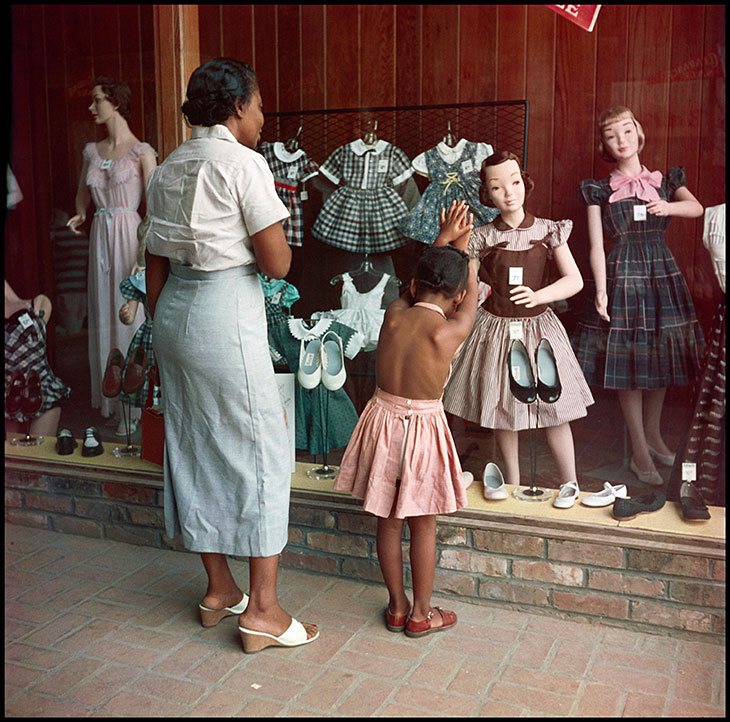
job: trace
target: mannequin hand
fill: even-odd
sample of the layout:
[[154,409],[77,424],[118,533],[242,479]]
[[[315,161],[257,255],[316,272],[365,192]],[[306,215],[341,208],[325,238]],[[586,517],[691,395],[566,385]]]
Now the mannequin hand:
[[70,219],[67,223],[67,227],[71,229],[73,233],[77,235],[81,235],[81,231],[77,230],[78,226],[82,226],[86,219],[85,215],[77,214]]
[[442,209],[440,214],[441,226],[441,230],[433,245],[446,245],[450,243],[466,253],[469,236],[473,228],[473,214],[469,213],[469,208],[465,201],[453,201],[448,210]]
[[670,216],[669,209],[670,205],[668,201],[661,199],[649,202],[646,207],[648,213],[657,216]]
[[145,268],[146,267],[142,265],[142,266],[137,263],[135,263],[131,270],[129,275],[134,275]]
[[594,304],[595,303],[596,310],[601,318],[606,321],[610,323],[610,318],[607,311],[608,298],[606,291],[600,291],[596,293]]
[[538,303],[536,292],[527,286],[518,286],[510,290],[510,300],[517,305],[523,305],[527,308],[532,308],[538,305]]
[[120,321],[126,325],[131,324],[134,320],[139,302],[131,300],[123,304],[119,312]]

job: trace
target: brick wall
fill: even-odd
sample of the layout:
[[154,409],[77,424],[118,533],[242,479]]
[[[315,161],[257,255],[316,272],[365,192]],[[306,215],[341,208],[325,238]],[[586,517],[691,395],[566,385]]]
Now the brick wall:
[[[435,590],[438,595],[460,597],[467,601],[500,605],[658,632],[683,631],[708,638],[725,636],[725,544],[687,540],[654,533],[614,528],[605,529],[540,520],[508,519],[506,515],[474,513],[439,517]],[[6,522],[154,547],[182,549],[179,537],[171,541],[164,532],[160,479],[91,478],[83,479],[6,468],[5,508]],[[281,559],[283,566],[382,583],[375,550],[375,520],[352,499],[293,491],[288,542]],[[404,557],[408,578],[407,527],[404,534]]]

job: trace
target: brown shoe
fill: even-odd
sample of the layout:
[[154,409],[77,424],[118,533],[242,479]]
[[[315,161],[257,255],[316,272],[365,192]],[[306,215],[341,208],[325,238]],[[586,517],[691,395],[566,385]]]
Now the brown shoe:
[[136,393],[143,385],[145,381],[145,375],[148,361],[146,352],[141,346],[137,346],[133,350],[124,373],[122,384],[122,389],[126,395],[130,395]]
[[112,398],[117,396],[121,392],[122,378],[122,371],[124,364],[124,358],[121,352],[118,348],[113,348],[109,353],[103,378],[102,385],[102,394],[106,397]]
[[[453,612],[445,610],[439,607],[431,607],[425,620],[419,621],[415,621],[409,618],[405,627],[405,635],[411,637],[420,637],[434,632],[438,632],[454,626],[457,621],[457,615]],[[432,622],[434,609],[439,612],[442,618],[442,626],[432,627]]]

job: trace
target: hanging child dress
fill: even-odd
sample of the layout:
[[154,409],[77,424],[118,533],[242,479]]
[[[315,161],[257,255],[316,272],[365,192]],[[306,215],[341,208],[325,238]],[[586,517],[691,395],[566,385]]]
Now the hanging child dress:
[[[634,220],[634,206],[646,204],[634,197],[612,202],[608,201],[613,192],[608,179],[581,181],[579,194],[584,205],[600,205],[604,234],[615,243],[606,259],[606,274],[609,323],[600,318],[594,306],[595,283],[589,280],[585,316],[572,333],[572,343],[588,383],[610,389],[656,389],[688,384],[699,375],[704,341],[687,285],[665,241],[664,233],[671,219],[647,213],[644,221]],[[685,170],[678,165],[662,176],[657,192],[662,199],[671,201],[677,189],[686,186]]]
[[324,203],[312,228],[312,235],[321,241],[348,251],[368,254],[388,251],[403,246],[408,242],[396,226],[408,216],[408,208],[394,187],[406,181],[414,172],[407,155],[400,149],[382,139],[369,146],[360,139],[335,149],[320,168],[321,174],[337,185],[342,178],[346,184],[333,191]]
[[319,165],[301,149],[297,149],[294,153],[289,153],[282,142],[263,142],[257,149],[265,158],[274,176],[274,181],[276,192],[290,213],[290,217],[282,222],[287,242],[290,246],[301,247],[303,243],[303,234],[304,230],[301,194],[297,191],[299,186],[319,173]]
[[429,178],[430,182],[419,201],[399,228],[407,236],[423,243],[433,244],[440,231],[440,214],[442,209],[448,209],[453,201],[465,200],[474,216],[474,226],[484,225],[492,221],[498,215],[498,210],[482,205],[479,200],[479,190],[481,182],[479,174],[482,161],[493,153],[491,145],[484,143],[475,143],[462,138],[453,148],[442,142],[413,159],[412,165],[416,172]]
[[[295,387],[295,445],[297,449],[306,450],[313,455],[323,454],[346,445],[357,422],[358,415],[352,402],[344,388],[329,392],[322,384],[312,389],[306,389],[296,382]],[[286,360],[291,372],[296,374],[299,367],[300,343],[302,339],[321,338],[327,330],[336,333],[342,340],[345,358],[353,359],[362,348],[362,336],[356,331],[336,321],[322,318],[309,328],[302,319],[291,318],[269,328],[269,341],[274,349]]]
[[101,409],[102,416],[110,417],[117,401],[101,395],[101,384],[108,355],[112,348],[127,349],[137,328],[145,321],[143,308],[139,307],[134,322],[130,325],[123,324],[118,317],[118,310],[125,301],[118,286],[131,272],[135,263],[138,245],[137,228],[141,220],[137,210],[143,198],[144,188],[140,156],[155,152],[149,144],[142,142],[135,144],[122,158],[112,161],[101,159],[94,142],[85,145],[83,156],[88,165],[86,181],[96,208],[90,231],[88,286],[88,346],[91,382],[91,407]]
[[362,350],[366,352],[376,350],[380,331],[384,318],[385,310],[381,307],[386,285],[391,277],[390,274],[383,274],[374,288],[362,293],[357,290],[349,273],[342,273],[343,286],[340,299],[342,308],[312,313],[312,319],[327,318],[336,320],[360,332],[364,340]]
[[[144,310],[144,322],[137,328],[126,352],[125,369],[131,358],[136,347],[142,347],[147,354],[149,367],[153,362],[152,331],[152,319],[146,296],[146,281],[145,270],[143,269],[138,272],[124,279],[120,285],[120,292],[125,299],[137,301]],[[122,391],[119,396],[121,400],[130,402],[132,407],[145,408],[148,386],[148,381],[146,377],[142,387],[130,397]]]
[[[515,267],[523,268],[523,284],[537,291],[546,284],[546,268],[550,249],[566,243],[572,229],[572,220],[557,221],[537,218],[528,213],[518,228],[506,226],[499,215],[492,223],[474,229],[470,237],[468,247],[470,257],[481,257],[480,278],[491,286],[492,294],[478,309],[474,325],[452,365],[452,374],[444,393],[444,407],[448,412],[486,428],[517,431],[535,425],[535,415],[539,427],[557,426],[584,416],[594,400],[571,346],[565,328],[549,306],[542,305],[527,309],[510,301],[509,269]],[[515,398],[510,390],[507,361],[511,344],[510,322],[519,323],[523,340],[536,376],[534,365],[535,352],[540,340],[545,337],[553,348],[562,389],[561,397],[554,403],[547,404],[537,401],[537,414]]]

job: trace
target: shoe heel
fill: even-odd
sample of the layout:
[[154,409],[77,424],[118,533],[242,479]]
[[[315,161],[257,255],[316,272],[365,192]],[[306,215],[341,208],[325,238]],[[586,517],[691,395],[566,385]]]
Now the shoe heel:
[[223,619],[231,614],[225,610],[210,610],[199,607],[201,625],[206,628],[215,626]]
[[242,643],[243,651],[248,654],[252,654],[260,651],[269,646],[277,644],[269,637],[247,633],[239,628],[239,632]]

